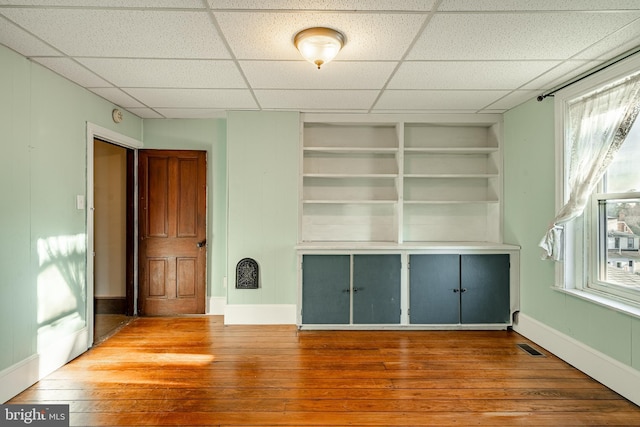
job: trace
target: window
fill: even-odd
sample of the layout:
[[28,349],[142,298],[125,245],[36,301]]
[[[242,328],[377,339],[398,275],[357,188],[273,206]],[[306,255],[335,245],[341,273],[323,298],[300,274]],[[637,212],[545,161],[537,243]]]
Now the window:
[[640,121],[636,120],[622,145],[614,157],[591,199],[591,208],[586,216],[590,225],[590,250],[592,254],[590,265],[591,269],[587,282],[587,287],[602,292],[634,301],[640,301],[640,255],[638,244],[640,237]]
[[561,261],[557,268],[557,286],[564,289],[583,291],[602,301],[602,297],[633,305],[640,306],[640,118],[640,58],[634,58],[614,65],[556,94],[556,118],[558,149],[558,177],[557,200],[560,208],[551,228],[541,243],[541,247],[545,249],[545,257]]

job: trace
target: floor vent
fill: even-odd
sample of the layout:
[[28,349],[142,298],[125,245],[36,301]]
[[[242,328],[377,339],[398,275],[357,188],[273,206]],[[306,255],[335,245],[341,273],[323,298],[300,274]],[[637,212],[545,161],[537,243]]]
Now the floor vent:
[[517,346],[530,355],[540,357],[540,356],[544,357],[544,354],[527,344],[521,343],[517,344]]

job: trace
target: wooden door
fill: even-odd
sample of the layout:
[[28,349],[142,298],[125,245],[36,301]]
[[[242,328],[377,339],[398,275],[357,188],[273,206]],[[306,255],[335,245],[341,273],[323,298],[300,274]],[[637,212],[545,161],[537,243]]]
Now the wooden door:
[[139,303],[138,308],[141,315],[159,315],[196,314],[205,312],[206,278],[206,151],[152,150],[139,150],[139,157]]

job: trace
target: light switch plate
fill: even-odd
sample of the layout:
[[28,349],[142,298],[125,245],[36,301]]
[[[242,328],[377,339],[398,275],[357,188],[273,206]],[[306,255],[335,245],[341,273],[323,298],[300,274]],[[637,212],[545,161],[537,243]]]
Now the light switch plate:
[[76,206],[77,210],[84,210],[85,206],[85,199],[84,195],[77,195],[76,198]]

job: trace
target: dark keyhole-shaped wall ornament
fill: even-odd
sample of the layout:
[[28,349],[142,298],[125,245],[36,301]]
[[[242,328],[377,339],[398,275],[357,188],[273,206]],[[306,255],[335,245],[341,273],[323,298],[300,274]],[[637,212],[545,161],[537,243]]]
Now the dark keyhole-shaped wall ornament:
[[236,270],[236,289],[258,289],[259,274],[259,270],[257,262],[253,259],[249,258],[244,258],[237,263]]

